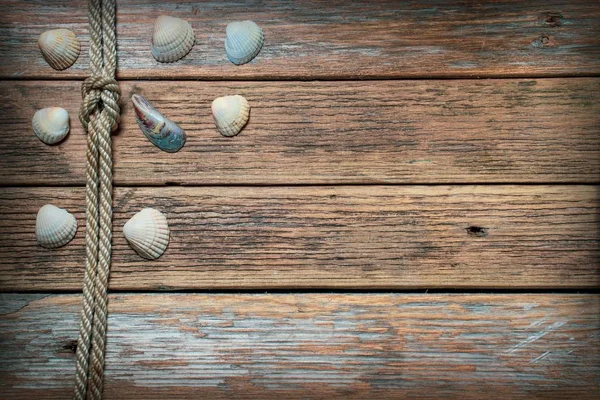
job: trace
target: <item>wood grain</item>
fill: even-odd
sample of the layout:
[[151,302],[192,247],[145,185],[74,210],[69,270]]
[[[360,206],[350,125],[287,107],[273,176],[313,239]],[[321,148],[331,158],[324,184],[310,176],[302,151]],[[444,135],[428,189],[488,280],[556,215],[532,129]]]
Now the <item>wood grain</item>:
[[[382,399],[458,397],[468,399],[495,398],[514,399],[535,398],[594,399],[600,388],[600,298],[596,295],[544,294],[484,295],[364,294],[263,294],[249,295],[142,294],[110,296],[105,399],[207,398],[212,399]],[[53,295],[41,299],[22,295],[1,295],[4,311],[0,318],[0,367],[3,377],[0,383],[0,396],[11,399],[66,398],[71,395],[75,366],[72,342],[76,336],[80,297],[75,295]]]
[[[286,82],[123,82],[123,116],[120,129],[114,138],[115,180],[117,185],[207,184],[316,184],[373,183],[598,182],[600,175],[600,78],[573,78],[569,79],[454,81]],[[0,104],[0,121],[4,131],[0,138],[0,183],[6,185],[83,185],[85,181],[85,135],[77,118],[80,101],[79,82],[2,82],[0,88],[8,100]],[[188,137],[185,147],[176,154],[163,153],[148,141],[137,126],[130,98],[133,93],[141,93],[186,130]],[[250,122],[238,137],[226,138],[219,135],[210,112],[210,103],[219,95],[240,93],[247,97],[252,107]],[[63,105],[71,114],[71,133],[66,141],[56,146],[46,146],[32,133],[31,118],[38,108]]]
[[[118,188],[115,195],[113,266],[111,270],[111,289],[124,290],[311,288],[497,288],[598,287],[600,280],[600,188],[596,186],[399,186],[274,187]],[[83,281],[84,259],[84,188],[4,188],[0,205],[0,287],[5,291],[79,290]],[[166,214],[171,230],[171,240],[166,253],[157,261],[147,261],[137,256],[122,237],[122,227],[128,218],[144,207],[155,207]],[[53,250],[42,249],[35,242],[35,219],[38,208],[48,202],[74,212],[81,226],[75,240],[64,248]]]
[[[600,286],[600,185],[600,126],[600,8],[597,1],[364,1],[163,1],[119,0],[117,21],[123,121],[114,138],[116,186],[111,290],[379,289],[596,288]],[[596,294],[156,294],[111,294],[105,398],[315,399],[528,398],[594,398],[600,389],[600,297]],[[0,126],[0,290],[29,293],[0,294],[0,399],[70,398],[74,382],[74,355],[80,294],[47,295],[43,291],[79,291],[83,280],[85,137],[76,116],[80,101],[80,80],[88,75],[89,44],[86,1],[3,1],[0,16]],[[127,218],[148,205],[162,210],[169,219],[172,239],[165,255],[156,261],[141,260],[127,244],[120,231]],[[165,154],[153,147],[137,128],[129,98],[136,92],[144,95],[188,132],[188,143],[178,154]],[[153,22],[160,13],[181,17],[193,24],[197,44],[185,59],[168,65],[155,62],[148,49]],[[35,213],[46,202],[66,208],[75,213],[81,226],[73,242],[59,250],[45,250],[35,243]],[[227,22],[254,19],[265,31],[267,44],[252,63],[237,67],[227,61],[222,43]],[[83,42],[78,62],[65,72],[53,71],[37,49],[37,38],[45,29],[71,28]],[[216,133],[209,104],[217,96],[236,93],[246,95],[252,107],[251,121],[240,136],[228,140]],[[65,142],[49,148],[32,134],[31,119],[37,108],[62,105],[71,113],[72,132]]]
[[[295,79],[432,77],[541,76],[600,74],[600,10],[596,0],[562,1],[555,0],[470,2],[433,0],[427,1],[367,1],[355,2],[323,0],[299,1],[180,1],[171,3],[130,0],[121,0],[117,10],[118,78],[239,79]],[[0,18],[0,77],[9,78],[81,78],[87,75],[89,41],[85,0],[38,1],[11,0],[3,2],[3,12]],[[198,43],[186,58],[174,64],[159,64],[150,54],[150,38],[155,18],[162,13],[189,20],[195,32]],[[225,27],[231,21],[253,19],[264,29],[266,42],[259,56],[249,64],[239,67],[228,62],[224,49]],[[55,72],[44,61],[37,47],[38,36],[44,31],[56,27],[72,28],[82,42],[82,54],[76,64],[67,71]]]

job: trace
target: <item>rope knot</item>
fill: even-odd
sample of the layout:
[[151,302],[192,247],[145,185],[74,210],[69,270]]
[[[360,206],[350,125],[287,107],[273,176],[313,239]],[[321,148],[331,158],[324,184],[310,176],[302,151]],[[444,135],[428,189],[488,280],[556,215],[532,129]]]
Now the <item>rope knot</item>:
[[113,132],[117,127],[119,122],[120,110],[118,103],[120,96],[120,89],[116,80],[112,77],[101,75],[92,75],[85,80],[82,86],[82,97],[83,101],[80,110],[79,119],[87,132],[89,125],[91,115],[97,110],[99,114],[105,112],[110,121],[111,129]]

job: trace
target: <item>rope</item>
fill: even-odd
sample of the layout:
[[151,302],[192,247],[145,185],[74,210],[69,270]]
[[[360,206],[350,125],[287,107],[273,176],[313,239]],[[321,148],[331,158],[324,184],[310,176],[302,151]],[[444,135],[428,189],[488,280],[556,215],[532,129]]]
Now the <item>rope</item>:
[[116,63],[115,0],[88,0],[90,31],[90,62],[91,76],[85,80],[82,86],[82,102],[79,118],[87,133],[86,202],[86,265],[83,289],[83,303],[80,319],[77,354],[75,400],[102,399],[105,347],[107,324],[107,292],[111,258],[112,222],[112,152],[111,131],[116,129],[119,121],[120,108],[118,104],[120,90],[115,79]]

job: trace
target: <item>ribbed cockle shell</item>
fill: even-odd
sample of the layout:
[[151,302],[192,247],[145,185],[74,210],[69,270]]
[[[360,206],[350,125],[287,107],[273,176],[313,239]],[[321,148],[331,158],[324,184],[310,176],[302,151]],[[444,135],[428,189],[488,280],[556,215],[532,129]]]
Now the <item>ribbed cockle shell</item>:
[[49,204],[44,206],[38,211],[36,223],[36,236],[38,244],[46,248],[57,248],[65,245],[72,240],[76,233],[77,229],[77,222],[74,216],[64,209],[59,208],[53,205]]
[[234,95],[232,96],[228,96],[220,97],[214,100],[211,107],[214,120],[218,130],[223,135],[229,137],[237,135],[247,123],[250,115],[250,106],[246,99],[240,95]]
[[155,20],[152,41],[152,54],[157,61],[166,63],[176,61],[182,58],[190,52],[195,43],[195,38],[193,30],[187,21],[173,17],[162,15]]
[[43,142],[50,145],[57,143],[64,139],[69,132],[69,114],[65,109],[58,107],[49,107],[37,111],[34,115],[32,122],[33,130],[36,136]]
[[183,129],[178,125],[164,116],[151,105],[145,98],[135,93],[132,98],[136,116],[136,121],[144,134],[153,144],[162,150],[168,152],[176,152],[184,146],[186,139],[186,135]]
[[63,70],[68,68],[74,64],[80,53],[80,42],[72,31],[67,29],[54,29],[42,33],[39,38],[38,43],[40,49],[43,56],[50,66],[57,70]]
[[155,259],[161,256],[167,248],[169,241],[169,230],[166,217],[158,210],[151,208],[145,208],[133,216],[123,227],[123,232],[125,237],[133,249],[142,257],[148,259]]
[[262,30],[257,24],[252,21],[247,20],[245,21],[233,22],[228,25],[226,29],[226,35],[225,48],[228,59],[234,64],[239,65],[247,63],[253,59],[260,51],[264,42],[264,34]]

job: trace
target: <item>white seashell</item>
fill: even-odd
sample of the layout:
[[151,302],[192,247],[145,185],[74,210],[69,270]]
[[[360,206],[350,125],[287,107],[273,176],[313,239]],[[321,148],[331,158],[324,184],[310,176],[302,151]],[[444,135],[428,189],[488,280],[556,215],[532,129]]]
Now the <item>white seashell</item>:
[[66,210],[49,204],[44,206],[38,211],[36,223],[36,235],[38,244],[43,247],[48,248],[57,248],[65,245],[72,240],[76,233],[77,229],[77,222],[74,216]]
[[230,137],[238,134],[246,124],[248,122],[250,113],[250,106],[246,99],[240,95],[235,95],[229,96],[220,97],[214,100],[211,107],[214,120],[218,130],[224,136]]
[[157,61],[166,63],[176,61],[187,55],[191,50],[195,43],[195,36],[192,28],[187,21],[173,17],[162,15],[155,20],[152,42],[152,55]]
[[255,22],[246,20],[248,21],[233,22],[229,24],[226,29],[226,36],[225,47],[228,59],[234,64],[239,65],[247,63],[257,56],[264,44],[264,34],[261,28]]
[[80,53],[80,42],[72,31],[67,29],[54,29],[42,33],[39,38],[38,44],[44,58],[51,67],[57,70],[63,70],[68,68],[74,64]]
[[43,142],[50,145],[57,143],[64,139],[69,132],[69,114],[65,109],[58,107],[51,107],[37,110],[32,120],[33,130],[36,136]]
[[166,217],[158,210],[150,208],[146,208],[135,214],[124,226],[123,231],[124,235],[132,248],[142,257],[148,259],[155,259],[161,256],[167,248],[169,241],[169,230]]

